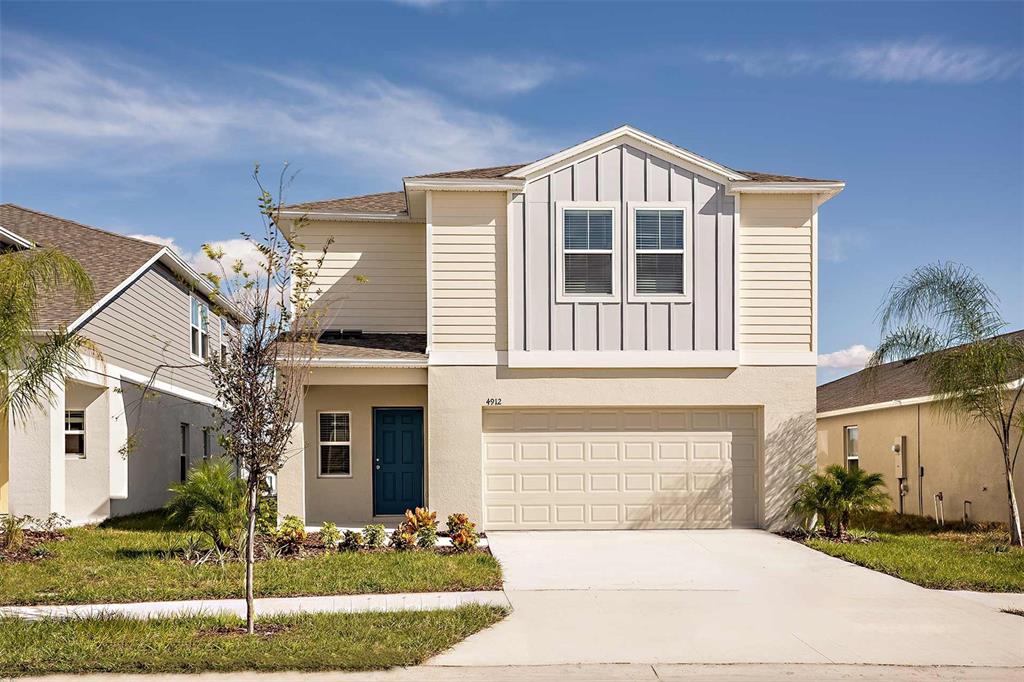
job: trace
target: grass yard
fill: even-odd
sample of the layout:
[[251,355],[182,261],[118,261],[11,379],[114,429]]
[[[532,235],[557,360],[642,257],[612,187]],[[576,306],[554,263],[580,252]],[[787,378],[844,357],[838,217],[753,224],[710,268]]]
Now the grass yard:
[[857,530],[878,532],[878,539],[870,542],[841,544],[818,538],[807,540],[806,544],[820,551],[856,564],[886,573],[928,588],[1001,592],[1024,592],[1024,550],[1008,547],[1008,535],[1004,528],[984,528],[972,529],[940,528],[929,519],[885,513],[868,515],[854,526]]
[[[69,528],[67,540],[45,544],[53,556],[30,562],[0,564],[0,605],[96,603],[239,597],[243,586],[244,564],[240,562],[192,564],[162,556],[169,548],[185,546],[190,534],[166,526],[162,514],[152,513],[106,523],[101,527]],[[482,590],[501,588],[501,566],[489,553],[441,554],[425,551],[399,552],[341,552],[299,559],[275,559],[257,562],[255,569],[257,597],[272,597],[339,594]]]
[[0,619],[0,671],[12,676],[64,673],[190,673],[211,671],[360,670],[415,665],[502,619],[506,611],[495,607],[467,606],[452,610],[416,612],[344,614],[302,614],[260,619],[256,636],[245,635],[241,619],[211,616],[139,621],[120,618],[24,621],[19,619]]

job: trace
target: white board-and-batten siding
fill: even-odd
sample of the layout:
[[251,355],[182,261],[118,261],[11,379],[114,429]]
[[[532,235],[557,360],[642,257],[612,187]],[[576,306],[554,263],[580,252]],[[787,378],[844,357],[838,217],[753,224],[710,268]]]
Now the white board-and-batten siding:
[[[514,350],[541,351],[595,351],[734,350],[733,280],[735,201],[716,180],[697,175],[656,156],[623,144],[529,181],[524,194],[514,199],[513,215],[513,304],[515,308],[512,342]],[[556,204],[569,201],[597,201],[618,203],[617,247],[620,288],[615,300],[559,302],[555,294],[557,249]],[[684,270],[689,300],[630,302],[625,288],[629,286],[628,260],[634,256],[627,229],[629,202],[686,202],[692,223]]]

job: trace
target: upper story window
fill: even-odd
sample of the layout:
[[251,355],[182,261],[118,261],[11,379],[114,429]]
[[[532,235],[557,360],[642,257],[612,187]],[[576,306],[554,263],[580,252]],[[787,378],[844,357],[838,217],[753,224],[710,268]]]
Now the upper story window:
[[859,426],[846,426],[844,429],[844,445],[846,465],[847,469],[854,471],[859,469]]
[[614,299],[618,294],[618,275],[619,269],[616,265],[617,241],[617,204],[606,202],[561,202],[558,207],[557,245],[558,249],[558,300],[573,300]]
[[688,220],[688,205],[676,203],[630,202],[629,206],[630,216],[629,242],[632,250],[629,265],[630,280],[629,299],[635,301],[688,300],[687,272]]
[[191,300],[190,323],[191,327],[190,342],[190,352],[193,357],[204,360],[209,357],[209,305],[192,295]]
[[221,364],[226,364],[229,353],[229,336],[231,329],[225,317],[221,316],[220,319],[220,351],[219,356]]

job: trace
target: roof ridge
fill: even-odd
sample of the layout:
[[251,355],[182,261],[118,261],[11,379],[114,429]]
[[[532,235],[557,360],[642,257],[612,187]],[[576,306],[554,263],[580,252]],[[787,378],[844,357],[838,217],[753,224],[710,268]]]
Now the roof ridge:
[[104,235],[116,237],[152,247],[156,249],[168,248],[164,245],[160,244],[89,225],[73,220],[45,212],[15,204],[11,202],[4,202],[0,207],[8,207],[31,213],[64,223],[68,223],[86,229],[104,234]]

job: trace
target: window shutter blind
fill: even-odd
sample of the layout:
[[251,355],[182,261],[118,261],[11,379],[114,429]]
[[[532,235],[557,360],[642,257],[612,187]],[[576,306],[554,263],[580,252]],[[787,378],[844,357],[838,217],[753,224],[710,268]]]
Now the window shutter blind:
[[683,292],[683,258],[681,254],[641,253],[637,253],[636,268],[636,292],[642,294],[678,294]]
[[344,442],[350,440],[349,433],[349,415],[340,413],[320,413],[320,436],[319,440],[322,442]]
[[563,218],[564,244],[564,293],[570,294],[612,294],[612,253],[602,253],[613,249],[613,218],[612,211],[604,209],[591,210],[585,209],[571,209],[564,212]]
[[637,294],[682,294],[684,290],[684,218],[682,210],[658,210],[649,209],[635,211],[635,273],[636,279],[635,288]]
[[350,445],[321,445],[321,474],[326,475],[346,475],[350,473]]
[[570,294],[612,294],[612,263],[611,254],[570,253],[565,255],[564,281],[565,293]]

